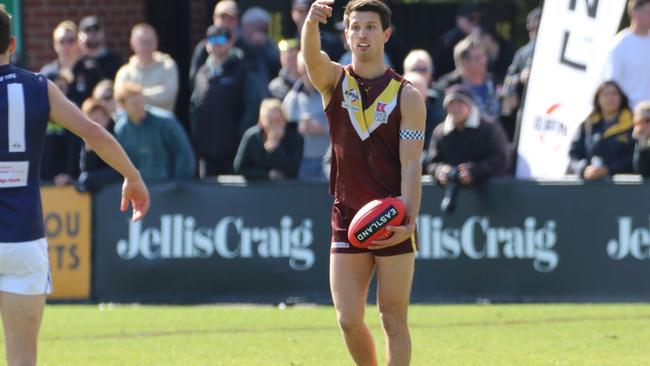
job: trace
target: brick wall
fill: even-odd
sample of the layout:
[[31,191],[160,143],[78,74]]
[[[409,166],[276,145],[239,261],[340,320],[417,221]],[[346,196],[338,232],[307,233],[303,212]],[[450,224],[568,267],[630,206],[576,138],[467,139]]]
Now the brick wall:
[[55,54],[53,50],[51,34],[56,25],[62,20],[69,19],[77,23],[85,16],[92,14],[97,15],[104,25],[107,43],[109,47],[120,54],[125,61],[131,53],[128,43],[130,29],[134,24],[145,20],[145,0],[22,0],[23,16],[23,29],[25,56],[25,63],[28,69],[37,71],[43,65],[55,58]]

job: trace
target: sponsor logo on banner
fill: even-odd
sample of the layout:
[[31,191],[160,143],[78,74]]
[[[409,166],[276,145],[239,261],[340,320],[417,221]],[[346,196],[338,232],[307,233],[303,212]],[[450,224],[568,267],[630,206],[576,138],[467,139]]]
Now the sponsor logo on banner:
[[646,260],[650,259],[650,217],[648,222],[648,226],[642,227],[633,227],[633,217],[618,217],[618,238],[614,239],[610,239],[607,243],[607,254],[612,259],[621,260],[629,257],[640,260]]
[[316,258],[310,247],[315,239],[312,232],[313,222],[307,218],[294,227],[294,220],[289,216],[282,216],[278,226],[259,227],[246,225],[243,217],[224,217],[212,227],[197,227],[195,217],[178,214],[160,215],[159,227],[143,227],[142,222],[129,222],[129,230],[128,239],[121,239],[116,244],[117,253],[121,258],[128,260],[140,257],[151,260],[169,259],[207,258],[218,256],[225,259],[248,258],[288,258],[290,267],[295,270],[306,270],[312,267]]
[[553,249],[557,241],[556,222],[552,219],[539,224],[535,217],[525,217],[522,226],[508,227],[502,227],[492,226],[488,217],[473,216],[468,218],[460,227],[444,227],[442,218],[424,215],[418,217],[419,249],[417,259],[450,260],[458,259],[462,256],[476,260],[494,259],[501,258],[517,260],[532,260],[532,265],[535,271],[545,273],[553,271],[559,263],[559,254]]
[[569,126],[566,113],[566,108],[563,108],[562,103],[554,103],[541,115],[535,116],[533,127],[537,134],[539,143],[543,145],[550,150],[555,152],[562,148],[563,145],[569,135]]

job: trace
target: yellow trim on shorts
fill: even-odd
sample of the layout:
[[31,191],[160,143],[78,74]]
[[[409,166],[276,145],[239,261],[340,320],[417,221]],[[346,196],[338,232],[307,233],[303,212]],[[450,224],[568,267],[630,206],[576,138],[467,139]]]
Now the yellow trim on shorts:
[[415,240],[415,234],[412,234],[410,240],[411,238],[411,243],[413,251],[413,252],[417,252],[417,248]]

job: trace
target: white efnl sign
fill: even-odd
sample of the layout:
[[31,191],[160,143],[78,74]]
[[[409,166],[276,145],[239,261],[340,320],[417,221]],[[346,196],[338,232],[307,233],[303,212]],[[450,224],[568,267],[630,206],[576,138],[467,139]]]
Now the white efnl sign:
[[569,162],[568,152],[571,140],[579,125],[587,116],[591,109],[593,96],[601,77],[609,46],[618,28],[627,0],[554,0],[545,2],[544,6],[521,120],[516,174],[518,178],[532,178],[551,179],[563,177]]

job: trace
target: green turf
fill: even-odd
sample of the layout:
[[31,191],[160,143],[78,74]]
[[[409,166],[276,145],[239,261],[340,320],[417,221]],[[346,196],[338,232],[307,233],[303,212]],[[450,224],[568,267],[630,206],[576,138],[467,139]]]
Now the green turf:
[[[291,307],[283,310],[269,306],[91,306],[47,305],[40,338],[39,365],[249,365],[258,366],[281,365],[351,365],[335,322],[334,310],[330,307]],[[650,305],[568,305],[419,305],[411,307],[410,320],[413,343],[412,365],[650,365]],[[383,339],[375,307],[369,306],[366,316],[378,346],[379,358],[383,361]]]

